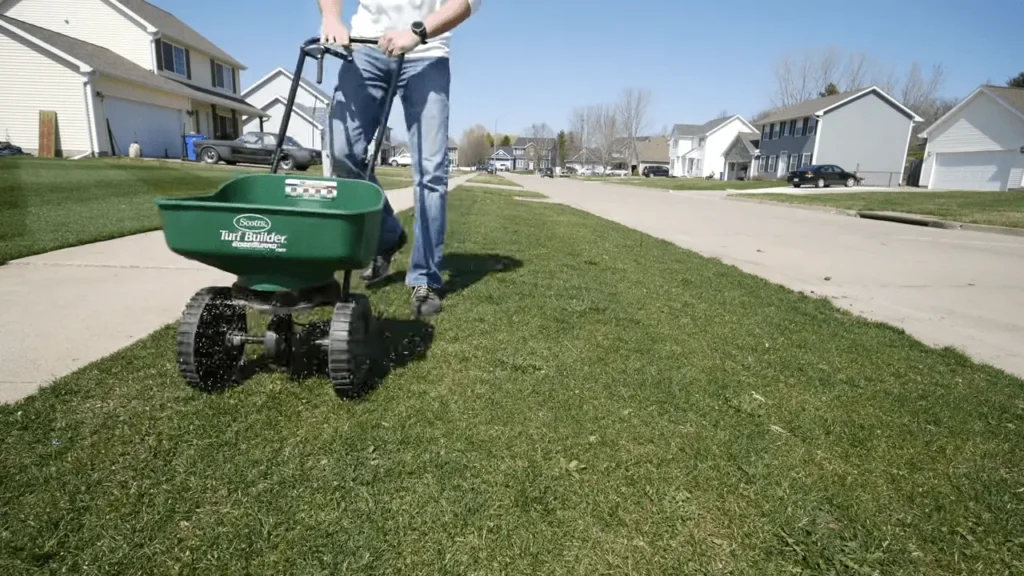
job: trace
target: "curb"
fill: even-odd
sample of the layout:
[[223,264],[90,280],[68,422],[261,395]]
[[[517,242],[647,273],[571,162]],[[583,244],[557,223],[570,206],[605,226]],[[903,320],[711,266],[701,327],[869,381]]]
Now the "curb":
[[977,224],[943,220],[938,218],[912,214],[888,212],[868,211],[860,211],[813,205],[793,204],[789,203],[728,195],[726,199],[733,201],[780,206],[788,208],[807,210],[842,215],[859,218],[950,230],[959,230],[1019,237],[1024,237],[1024,228],[1017,228]]

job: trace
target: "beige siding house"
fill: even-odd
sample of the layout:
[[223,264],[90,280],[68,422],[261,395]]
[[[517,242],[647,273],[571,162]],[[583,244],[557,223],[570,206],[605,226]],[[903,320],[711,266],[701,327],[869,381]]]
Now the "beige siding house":
[[126,155],[132,142],[139,143],[143,156],[179,158],[184,154],[183,135],[197,133],[212,137],[236,137],[241,131],[241,116],[265,114],[239,96],[238,75],[246,67],[173,15],[143,0],[65,0],[59,3],[42,0],[0,0],[0,90],[0,138],[37,154],[40,110],[57,112],[57,153],[66,157]]

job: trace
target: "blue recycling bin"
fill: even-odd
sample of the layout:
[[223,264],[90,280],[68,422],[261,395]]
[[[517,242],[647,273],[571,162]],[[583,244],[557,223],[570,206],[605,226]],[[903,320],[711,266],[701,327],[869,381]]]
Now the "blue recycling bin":
[[185,135],[186,158],[191,161],[198,161],[198,158],[195,143],[208,138],[204,135],[196,134]]

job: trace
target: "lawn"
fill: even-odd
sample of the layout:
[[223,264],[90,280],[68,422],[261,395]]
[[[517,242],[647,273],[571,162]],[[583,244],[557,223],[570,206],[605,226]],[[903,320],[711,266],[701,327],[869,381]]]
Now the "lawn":
[[861,192],[811,195],[779,194],[737,195],[786,203],[818,205],[858,211],[890,211],[933,216],[943,219],[966,223],[1024,228],[1024,193],[1020,192]]
[[623,184],[670,190],[706,190],[710,191],[756,189],[782,187],[788,186],[785,181],[772,180],[756,181],[736,181],[706,180],[698,178],[655,178],[633,177],[586,177],[582,179],[619,184]]
[[521,186],[507,179],[500,175],[483,173],[484,174],[479,174],[473,177],[469,180],[470,183],[487,184],[512,187],[521,187]]
[[[52,385],[18,405],[0,407],[0,573],[407,574],[1003,574],[1024,571],[1024,398],[1021,380],[972,363],[954,351],[931,349],[893,328],[855,318],[824,300],[803,296],[664,242],[575,210],[461,187],[451,193],[447,264],[452,288],[443,315],[430,325],[411,320],[402,279],[371,294],[395,366],[362,402],[341,402],[321,377],[298,382],[265,372],[218,396],[192,392],[176,374],[173,326]],[[637,281],[636,262],[655,263]]]
[[[122,159],[71,160],[11,157],[0,159],[0,264],[14,259],[67,247],[105,240],[160,228],[158,213],[153,201],[158,197],[211,193],[239,172],[249,173],[265,169],[149,161],[133,161]],[[381,185],[386,188],[398,188],[411,185],[411,179],[404,179],[401,171],[381,169]],[[320,166],[310,168],[309,175],[321,175]]]

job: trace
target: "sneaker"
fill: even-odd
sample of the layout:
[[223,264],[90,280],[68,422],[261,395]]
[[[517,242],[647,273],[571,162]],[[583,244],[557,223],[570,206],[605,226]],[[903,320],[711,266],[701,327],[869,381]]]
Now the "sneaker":
[[441,312],[442,305],[440,297],[435,290],[427,286],[418,286],[414,288],[412,295],[412,313],[416,317],[434,316]]
[[407,235],[403,229],[396,244],[384,254],[376,256],[368,267],[360,273],[360,278],[366,282],[373,282],[385,277],[390,273],[390,265],[395,254],[401,250],[407,243]]

